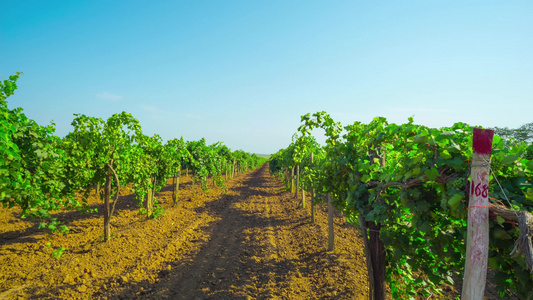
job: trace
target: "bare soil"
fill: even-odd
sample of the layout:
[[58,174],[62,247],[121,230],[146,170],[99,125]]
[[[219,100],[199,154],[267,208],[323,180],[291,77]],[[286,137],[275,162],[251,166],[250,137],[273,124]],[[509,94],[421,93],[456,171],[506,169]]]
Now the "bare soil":
[[[70,227],[70,233],[64,236],[49,235],[38,229],[38,222],[19,218],[20,210],[0,208],[0,299],[365,299],[367,294],[367,274],[362,240],[356,228],[346,222],[339,213],[335,219],[335,251],[327,252],[327,214],[323,205],[318,205],[316,223],[310,223],[310,202],[305,209],[298,207],[298,201],[282,187],[282,183],[269,176],[267,164],[259,169],[226,181],[226,189],[212,188],[208,194],[198,190],[194,197],[190,177],[184,176],[180,179],[179,204],[173,208],[170,184],[156,196],[166,211],[160,219],[150,220],[140,213],[130,189],[124,188],[111,221],[114,238],[107,242],[102,242],[103,218],[99,212],[82,214],[78,211],[57,212],[53,215]],[[93,193],[89,199],[89,206],[102,212],[102,204]],[[61,246],[67,248],[60,258],[53,257],[51,252]]]

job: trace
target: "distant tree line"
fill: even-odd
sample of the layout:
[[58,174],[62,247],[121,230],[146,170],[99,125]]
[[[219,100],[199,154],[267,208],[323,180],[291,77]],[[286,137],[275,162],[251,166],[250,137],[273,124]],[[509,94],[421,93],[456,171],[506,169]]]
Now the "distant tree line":
[[515,129],[511,129],[507,127],[494,127],[495,134],[505,139],[505,140],[509,140],[513,139],[517,142],[523,141],[527,143],[533,142],[533,122],[522,125]]

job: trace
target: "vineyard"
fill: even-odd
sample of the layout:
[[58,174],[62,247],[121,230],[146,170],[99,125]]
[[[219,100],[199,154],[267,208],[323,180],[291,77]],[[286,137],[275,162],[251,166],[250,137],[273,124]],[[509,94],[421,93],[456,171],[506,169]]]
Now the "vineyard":
[[50,211],[61,209],[79,209],[86,212],[94,211],[85,204],[93,186],[103,202],[104,229],[103,240],[107,241],[111,237],[110,222],[120,195],[121,187],[130,186],[141,210],[148,218],[158,218],[163,212],[154,196],[173,178],[173,200],[175,205],[179,199],[179,183],[182,170],[193,173],[193,190],[209,191],[208,178],[217,186],[224,187],[223,179],[259,166],[265,160],[240,150],[232,151],[221,143],[207,145],[205,139],[186,142],[182,139],[173,139],[164,144],[158,135],[145,136],[138,121],[126,112],[115,114],[106,120],[77,114],[72,122],[73,131],[62,139],[53,135],[54,129],[53,124],[47,127],[41,126],[24,115],[21,108],[9,110],[6,99],[17,89],[16,82],[20,74],[12,76],[1,85],[2,137],[2,163],[0,171],[2,176],[0,200],[4,206],[9,208],[18,207],[22,209],[21,217],[43,220],[38,226],[54,232],[68,233],[68,228],[50,217]]
[[[18,73],[0,84],[1,136],[0,224],[0,298],[93,299],[391,299],[454,299],[461,294],[460,286],[470,281],[462,276],[470,270],[470,261],[486,255],[479,263],[492,274],[485,296],[524,299],[533,297],[533,193],[533,147],[529,142],[496,135],[462,123],[439,129],[416,125],[411,117],[406,124],[396,125],[379,116],[367,125],[359,122],[344,127],[324,112],[304,115],[291,144],[266,159],[240,150],[234,151],[221,143],[207,145],[206,140],[188,141],[178,138],[163,143],[161,136],[144,136],[140,122],[126,112],[113,115],[106,120],[79,114],[72,121],[73,130],[63,138],[54,135],[54,125],[42,126],[24,115],[22,108],[10,109],[6,100],[17,90]],[[490,133],[489,158],[477,157],[474,132]],[[468,228],[473,220],[487,219],[488,240],[476,233],[473,243]],[[328,139],[323,147],[311,133],[322,129]],[[480,166],[490,168],[484,175],[476,175]]]
[[[442,294],[440,287],[443,283],[454,284],[454,278],[462,278],[466,262],[475,261],[484,269],[478,272],[484,280],[487,266],[495,273],[494,279],[501,297],[516,295],[520,300],[533,297],[533,249],[531,240],[533,233],[533,208],[533,146],[523,141],[505,140],[489,131],[479,131],[491,138],[483,141],[488,158],[480,157],[473,148],[475,128],[463,123],[457,123],[450,127],[434,129],[415,124],[412,118],[404,125],[389,124],[385,118],[378,117],[368,124],[356,123],[343,127],[323,111],[303,116],[301,125],[291,144],[271,157],[270,170],[284,180],[295,192],[300,188],[327,196],[331,205],[343,211],[348,221],[359,227],[364,241],[369,280],[370,299],[385,299],[389,288],[393,298],[405,299],[421,295],[428,297]],[[474,233],[472,241],[473,248],[467,248],[467,222],[490,219],[485,232]],[[327,137],[326,146],[321,147],[310,133],[317,128],[323,129]],[[481,287],[481,295],[471,298],[468,290],[463,290],[463,299],[481,299],[486,282],[482,281],[475,288]],[[481,166],[488,167],[490,171],[471,177]],[[499,211],[508,211],[512,219],[504,217]],[[465,286],[471,278],[464,276]]]
[[[112,226],[115,237],[108,242],[102,242],[101,214],[83,214],[65,211],[51,214],[69,226],[70,233],[63,236],[53,235],[38,229],[35,224],[18,220],[11,210],[0,210],[0,222],[8,227],[2,227],[0,253],[0,299],[17,299],[241,299],[271,298],[284,299],[359,299],[366,295],[366,269],[361,240],[355,228],[347,223],[340,213],[335,218],[337,239],[335,252],[325,252],[327,223],[325,211],[319,208],[315,225],[309,222],[309,212],[296,207],[291,195],[283,189],[283,185],[271,178],[266,166],[225,181],[226,189],[212,188],[210,193],[197,192],[197,196],[193,196],[191,175],[182,177],[181,202],[173,207],[171,181],[157,196],[166,212],[158,219],[148,219],[140,214],[128,189],[120,196]],[[46,242],[67,244],[61,258],[54,258]],[[101,208],[103,203],[92,192],[88,201],[91,208]]]

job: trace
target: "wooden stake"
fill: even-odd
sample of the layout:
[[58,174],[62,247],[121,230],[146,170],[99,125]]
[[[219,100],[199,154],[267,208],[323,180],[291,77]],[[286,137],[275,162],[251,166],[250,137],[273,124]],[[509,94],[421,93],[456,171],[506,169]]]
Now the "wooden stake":
[[489,240],[488,205],[488,198],[490,166],[490,158],[492,150],[492,142],[494,131],[475,128],[473,135],[473,156],[471,168],[471,179],[468,209],[468,223],[466,249],[466,258],[462,294],[461,300],[470,300],[483,299],[485,290],[488,258]]
[[370,245],[368,237],[368,231],[366,226],[366,222],[364,218],[364,214],[362,210],[360,210],[359,223],[360,228],[364,243],[364,251],[366,258],[367,269],[368,275],[368,300],[374,300],[374,295],[375,291],[374,284],[374,276],[372,262],[372,258],[370,254]]
[[176,180],[174,190],[175,191],[173,196],[174,204],[175,206],[177,203],[179,192],[179,185],[181,174],[181,167],[180,170],[178,170],[176,177],[175,176]]
[[306,185],[302,184],[302,208],[305,209],[306,205],[306,191],[305,186]]
[[290,189],[291,193],[294,193],[295,176],[294,175],[295,171],[295,167],[292,167],[291,170],[291,181],[290,185],[291,183]]
[[[315,193],[314,186],[311,191],[311,222],[314,223],[315,221],[315,202],[314,204],[315,198]],[[311,152],[310,157],[311,164],[313,163],[314,157],[313,152],[312,154]]]
[[285,168],[284,175],[285,184],[285,188],[288,188],[289,177],[288,174],[288,170],[289,169]]
[[299,179],[300,169],[298,164],[296,167],[296,176],[295,193],[295,198],[298,198],[298,193],[300,182],[299,184]]
[[332,199],[330,194],[329,193],[327,197],[328,201],[328,251],[333,251],[334,249],[334,236],[333,217],[333,210]]
[[[106,179],[104,187],[104,241],[106,241],[107,242],[110,238],[110,219],[111,215],[110,204],[111,190],[112,172],[110,168],[108,168]],[[112,163],[111,161],[110,166]]]

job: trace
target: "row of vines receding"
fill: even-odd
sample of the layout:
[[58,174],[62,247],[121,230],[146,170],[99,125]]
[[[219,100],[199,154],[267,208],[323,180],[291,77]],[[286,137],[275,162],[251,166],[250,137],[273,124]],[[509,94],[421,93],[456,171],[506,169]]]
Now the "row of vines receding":
[[[314,190],[319,194],[332,196],[335,207],[342,211],[349,222],[359,227],[365,243],[371,299],[385,299],[388,285],[394,299],[410,298],[419,295],[429,296],[443,292],[438,288],[444,283],[454,285],[453,278],[461,278],[465,262],[465,243],[472,151],[472,126],[462,123],[438,129],[415,124],[411,117],[407,123],[399,125],[388,123],[385,118],[378,117],[368,124],[359,122],[346,126],[336,122],[325,111],[301,116],[302,123],[289,146],[270,157],[270,171],[284,179],[287,185],[291,185],[293,170],[297,168],[302,186],[307,190]],[[533,211],[533,147],[527,139],[519,140],[494,136],[493,145],[489,193],[491,200],[512,210]],[[532,295],[533,279],[532,270],[528,269],[524,255],[510,255],[520,234],[518,224],[491,213],[488,266],[493,271],[500,296],[514,295],[523,300]],[[320,146],[310,132],[317,128],[323,128],[326,138],[325,146]],[[325,198],[317,196],[313,201],[320,201]]]
[[73,130],[63,138],[54,135],[54,124],[43,126],[26,117],[21,108],[10,109],[6,99],[15,93],[19,72],[0,83],[0,203],[7,208],[19,207],[22,211],[21,218],[35,218],[41,220],[39,228],[59,234],[68,233],[68,228],[50,214],[60,209],[78,209],[84,212],[91,211],[86,204],[89,194],[94,191],[98,194],[104,204],[103,208],[104,230],[103,239],[107,241],[111,237],[110,224],[122,187],[131,186],[136,196],[141,213],[145,213],[148,218],[156,218],[164,213],[155,196],[172,178],[174,206],[178,201],[179,179],[183,171],[192,175],[194,179],[205,192],[209,192],[208,178],[212,178],[214,185],[224,188],[224,181],[235,175],[255,168],[264,163],[265,159],[240,150],[232,151],[220,142],[208,146],[204,138],[198,141],[184,141],[183,138],[170,140],[164,143],[159,135],[148,136],[144,135],[139,121],[126,112],[113,115],[106,120],[77,113],[72,123]]

